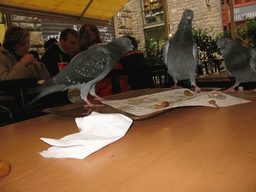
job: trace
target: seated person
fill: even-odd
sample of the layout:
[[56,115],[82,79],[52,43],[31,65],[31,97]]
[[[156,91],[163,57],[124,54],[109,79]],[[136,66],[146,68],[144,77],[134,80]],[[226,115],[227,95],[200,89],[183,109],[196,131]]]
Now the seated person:
[[101,41],[100,33],[97,27],[93,24],[87,23],[82,26],[79,31],[79,52],[85,51],[86,50],[93,45],[98,44],[103,44],[102,39]]
[[45,52],[52,44],[58,43],[58,42],[55,38],[51,38],[45,42],[44,44],[44,48]]
[[[6,30],[3,44],[0,48],[0,80],[8,80],[26,78],[32,78],[38,80],[36,81],[43,80],[47,80],[51,78],[49,73],[42,62],[41,64],[34,55],[29,53],[30,45],[30,41],[29,32],[24,29],[20,27],[15,26],[11,26]],[[20,88],[14,86],[6,91],[5,89],[1,90],[1,97],[0,102],[2,102],[6,108],[15,108],[20,105],[20,102],[24,95],[20,96]]]
[[3,44],[0,48],[0,80],[8,79],[27,78],[36,78],[39,80],[45,80],[50,79],[50,75],[43,63],[41,63],[35,58],[33,54],[29,54],[28,52],[30,48],[30,43],[29,32],[25,30],[20,27],[15,26],[11,26],[6,31]]
[[64,30],[63,30],[60,35],[60,41],[61,42],[52,44],[51,46],[47,48],[41,59],[41,62],[43,62],[48,70],[52,78],[54,76],[59,72],[59,68],[58,63],[66,62],[69,63],[74,56],[78,53],[78,32],[73,29],[68,28]]
[[142,51],[138,50],[138,45],[137,40],[133,37],[129,36],[125,36],[131,39],[134,47],[136,51],[131,51],[124,55],[119,61],[122,68],[127,71],[128,75],[128,83],[130,87],[131,90],[134,90],[148,88],[153,88],[154,86],[154,82],[151,74],[146,72],[144,67],[150,65],[149,61],[145,59],[144,55]]

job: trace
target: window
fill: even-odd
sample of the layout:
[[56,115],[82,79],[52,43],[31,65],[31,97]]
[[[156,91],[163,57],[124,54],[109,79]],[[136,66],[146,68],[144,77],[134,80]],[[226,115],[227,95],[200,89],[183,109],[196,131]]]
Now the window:
[[144,25],[149,24],[157,23],[162,22],[163,22],[164,18],[163,17],[163,9],[162,0],[143,0],[143,15]]
[[163,3],[164,5],[166,4],[166,0],[141,0],[143,7],[142,5],[143,11],[142,9],[143,14],[144,26],[143,25],[145,37],[145,55],[147,59],[149,59],[152,65],[159,65],[163,64],[161,57],[161,49],[164,44],[166,40],[165,34],[164,10],[166,10],[164,6],[163,8]]
[[146,39],[151,41],[151,42],[156,45],[155,46],[159,48],[160,47],[162,47],[165,41],[165,27],[163,26],[158,26],[160,27],[155,27],[147,29],[145,29],[145,37]]
[[165,42],[165,27],[163,26],[158,26],[160,27],[156,27],[145,29],[144,31],[145,33],[146,49],[147,50],[146,57],[150,59],[151,60],[151,64],[162,64],[161,55],[161,49]]

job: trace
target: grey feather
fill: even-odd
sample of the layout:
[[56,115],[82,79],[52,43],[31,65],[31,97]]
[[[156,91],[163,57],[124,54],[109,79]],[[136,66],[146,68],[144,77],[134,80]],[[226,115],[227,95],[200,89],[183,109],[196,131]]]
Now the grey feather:
[[235,85],[228,89],[230,91],[234,90],[234,88],[243,82],[255,82],[256,80],[256,72],[255,68],[256,64],[256,49],[245,47],[241,45],[240,45],[233,40],[229,38],[225,37],[221,37],[217,42],[218,47],[221,54],[223,54],[224,58],[224,66],[226,70],[227,73],[232,76],[236,79]]
[[254,48],[255,49],[251,49],[251,53],[252,57],[250,61],[250,65],[252,69],[256,72],[256,49]]
[[192,85],[199,89],[196,85],[195,79],[197,66],[200,64],[199,55],[199,51],[197,46],[193,39],[192,30],[192,22],[194,14],[192,10],[185,10],[182,17],[177,30],[173,37],[167,41],[163,47],[163,59],[168,69],[168,73],[172,76],[176,85],[179,80],[188,79],[190,80]]
[[95,90],[95,84],[106,76],[125,54],[133,49],[132,43],[130,39],[126,37],[121,37],[107,44],[103,45],[95,45],[91,47],[87,50],[80,53],[63,69],[56,75],[42,85],[38,87],[33,91],[41,93],[32,101],[28,104],[31,104],[40,98],[49,94],[60,91],[64,91],[69,88],[76,88],[80,90],[81,94],[80,93],[81,98],[87,102],[87,98],[89,91],[93,96],[97,97]]

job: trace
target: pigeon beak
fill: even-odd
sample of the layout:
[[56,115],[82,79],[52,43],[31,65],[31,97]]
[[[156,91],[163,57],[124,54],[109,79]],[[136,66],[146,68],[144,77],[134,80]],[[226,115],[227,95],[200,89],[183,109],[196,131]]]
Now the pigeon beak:
[[132,44],[132,49],[135,53],[136,50],[134,46]]
[[187,19],[190,24],[192,21],[192,17],[190,16],[188,16]]
[[219,44],[217,48],[218,53],[222,54],[221,53],[221,48],[222,48]]

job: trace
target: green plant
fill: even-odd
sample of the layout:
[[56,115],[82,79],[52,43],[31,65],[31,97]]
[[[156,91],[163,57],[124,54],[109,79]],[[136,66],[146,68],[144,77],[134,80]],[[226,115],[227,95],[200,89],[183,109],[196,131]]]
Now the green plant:
[[[236,38],[236,42],[240,43],[242,45],[247,46],[256,47],[256,16],[254,19],[248,20],[243,24],[242,25],[238,25],[236,31],[237,35]],[[223,36],[231,38],[231,31],[229,30],[230,31],[225,31],[223,34]]]
[[161,54],[161,49],[157,41],[153,39],[150,39],[146,38],[145,41],[144,51],[145,57],[150,63],[150,64],[155,65],[162,65],[163,63],[163,62]]
[[[209,72],[208,67],[209,64],[211,73],[213,71],[213,67],[215,67],[215,71],[220,70],[219,65],[219,54],[218,52],[217,39],[223,34],[214,32],[214,28],[213,26],[209,28],[211,29],[193,29],[193,37],[195,41],[199,48],[200,52],[200,59],[205,66],[205,71],[208,75]],[[202,72],[198,71],[199,75],[204,72]]]
[[246,45],[244,46],[249,46],[256,47],[256,16],[255,18],[251,20],[247,20],[245,23],[245,26],[241,25],[237,26],[237,36],[236,40],[240,42],[240,43]]

